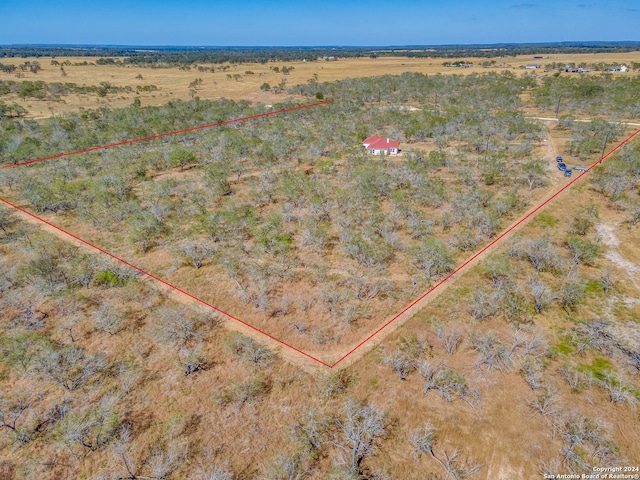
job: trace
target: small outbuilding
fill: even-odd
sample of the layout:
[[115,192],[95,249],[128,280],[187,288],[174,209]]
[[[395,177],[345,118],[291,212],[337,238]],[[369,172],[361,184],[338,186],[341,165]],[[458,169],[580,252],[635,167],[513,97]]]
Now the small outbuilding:
[[377,155],[384,154],[398,154],[400,142],[392,139],[388,138],[381,137],[377,135],[373,135],[365,139],[362,144],[369,153]]
[[623,65],[614,66],[609,68],[608,71],[613,72],[623,72],[623,73],[628,71],[628,67],[626,65],[622,64]]

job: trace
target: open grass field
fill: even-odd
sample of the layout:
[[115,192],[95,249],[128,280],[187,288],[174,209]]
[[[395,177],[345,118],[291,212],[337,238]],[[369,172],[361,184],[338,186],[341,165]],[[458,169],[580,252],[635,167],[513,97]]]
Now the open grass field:
[[[623,63],[640,62],[640,52],[609,54],[563,54],[545,55],[543,59],[535,59],[531,56],[520,56],[491,59],[420,59],[388,57],[352,59],[340,59],[336,61],[292,62],[260,64],[253,63],[226,65],[223,71],[219,65],[202,65],[216,68],[215,72],[199,72],[196,67],[189,70],[174,68],[142,68],[130,66],[91,65],[65,66],[63,75],[59,66],[51,65],[51,58],[2,59],[2,63],[18,65],[27,61],[38,61],[43,69],[36,74],[25,72],[23,78],[15,78],[15,74],[0,74],[0,80],[40,80],[48,83],[59,82],[71,82],[80,85],[98,85],[103,81],[119,87],[134,87],[134,92],[113,94],[103,97],[95,95],[66,95],[60,101],[40,100],[23,100],[14,96],[4,97],[25,106],[32,118],[44,118],[63,113],[74,112],[82,108],[93,108],[103,105],[118,107],[131,105],[135,97],[139,97],[143,105],[159,105],[175,99],[186,100],[192,98],[190,84],[199,77],[203,81],[194,94],[204,99],[228,98],[234,100],[245,100],[270,104],[278,102],[292,96],[285,92],[279,94],[261,91],[260,86],[268,82],[272,88],[285,81],[287,87],[306,82],[314,78],[321,82],[329,82],[345,78],[372,77],[384,75],[396,75],[406,72],[417,72],[429,75],[442,74],[466,75],[491,71],[511,71],[518,75],[530,74],[549,75],[554,72],[545,73],[543,69],[530,70],[521,68],[530,63],[547,64],[556,63]],[[443,62],[465,61],[474,62],[473,68],[444,67]],[[56,58],[60,62],[67,60],[73,64],[96,61],[89,57]],[[136,86],[156,85],[157,91],[135,93]],[[295,67],[288,75],[274,72],[271,67]],[[495,60],[495,65],[486,68],[481,66],[481,62]],[[616,75],[636,75],[632,71]]]

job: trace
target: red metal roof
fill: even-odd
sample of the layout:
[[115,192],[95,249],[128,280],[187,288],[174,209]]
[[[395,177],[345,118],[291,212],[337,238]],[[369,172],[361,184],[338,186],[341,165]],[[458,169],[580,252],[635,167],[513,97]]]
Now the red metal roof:
[[364,144],[370,144],[378,140],[382,139],[383,138],[377,135],[372,135],[364,140],[363,143]]
[[370,144],[365,148],[377,150],[395,149],[399,149],[400,142],[398,141],[385,138],[375,135],[364,140],[363,144]]

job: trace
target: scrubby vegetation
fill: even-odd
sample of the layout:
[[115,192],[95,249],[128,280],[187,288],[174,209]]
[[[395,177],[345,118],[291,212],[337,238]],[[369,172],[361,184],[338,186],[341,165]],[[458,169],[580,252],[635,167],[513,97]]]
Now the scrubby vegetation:
[[[396,94],[384,98],[385,103],[410,102],[424,106],[413,113],[384,108],[368,96],[374,81],[339,82],[326,89],[328,96],[338,95],[334,104],[178,137],[169,145],[158,141],[81,157],[60,163],[44,163],[34,168],[41,173],[6,186],[11,197],[28,203],[39,212],[57,214],[57,222],[69,227],[75,218],[92,227],[91,240],[151,271],[176,279],[205,278],[213,272],[224,279],[225,296],[208,295],[206,282],[196,282],[194,293],[228,311],[250,311],[254,322],[269,320],[269,331],[304,345],[341,344],[400,307],[413,293],[447,274],[466,253],[489,241],[528,204],[533,190],[546,185],[547,170],[541,160],[530,160],[543,136],[541,128],[518,113],[517,92],[533,83],[508,74],[434,78],[410,74],[376,79],[378,86]],[[3,156],[15,161],[117,141],[124,130],[137,137],[256,114],[262,107],[243,103],[193,100],[158,107],[95,111],[36,124],[7,123]],[[402,159],[368,156],[358,144],[371,130],[385,132],[408,143]],[[413,141],[431,142],[429,150],[410,148]],[[428,102],[437,94],[441,105],[435,110]],[[459,103],[461,90],[474,105]],[[302,166],[314,166],[310,174]]]
[[[559,199],[351,367],[312,371],[249,330],[222,326],[223,317],[174,295],[166,295],[129,268],[35,226],[0,204],[0,476],[4,478],[217,478],[527,478],[544,473],[587,473],[595,466],[635,465],[640,459],[632,441],[640,392],[637,334],[637,282],[610,259],[619,248],[602,234],[602,225],[622,225],[629,239],[637,239],[640,198],[640,147],[634,142],[620,150],[572,189],[571,203]],[[575,94],[584,84],[494,74],[446,77],[414,74],[323,83],[313,80],[290,89],[296,95],[335,99],[332,105],[1,171],[0,195],[284,339],[332,360],[493,238],[561,178],[545,142],[552,139],[545,127],[520,113],[525,97],[555,109],[553,89],[562,87],[564,107],[636,116],[638,99],[629,92],[625,106],[612,107],[622,87],[603,77],[589,95]],[[262,104],[196,100],[155,107],[92,110],[39,122],[10,118],[0,119],[0,154],[5,164],[268,111]],[[589,123],[565,121],[553,128],[576,163],[593,161],[625,133],[623,126],[603,120]],[[402,156],[368,156],[358,143],[372,132],[402,140]]]

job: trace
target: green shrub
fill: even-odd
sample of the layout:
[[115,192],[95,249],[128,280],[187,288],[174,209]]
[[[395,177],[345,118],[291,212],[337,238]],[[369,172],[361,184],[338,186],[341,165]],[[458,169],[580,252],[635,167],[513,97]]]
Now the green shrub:
[[119,277],[110,269],[107,269],[100,272],[96,275],[94,279],[94,283],[98,286],[105,287],[117,287],[123,285],[125,282],[125,280]]

